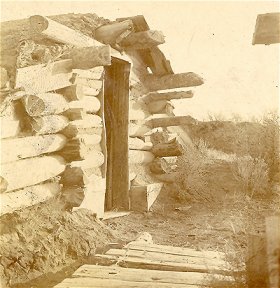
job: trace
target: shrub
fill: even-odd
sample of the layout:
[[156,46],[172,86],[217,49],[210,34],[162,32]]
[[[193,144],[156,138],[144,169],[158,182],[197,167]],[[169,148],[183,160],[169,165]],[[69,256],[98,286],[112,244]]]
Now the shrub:
[[249,156],[245,156],[237,158],[235,162],[233,162],[232,167],[232,171],[234,176],[241,184],[243,188],[243,192],[245,192],[248,196],[252,197],[255,193],[266,193],[269,187],[268,166],[264,160],[260,158],[253,158]]

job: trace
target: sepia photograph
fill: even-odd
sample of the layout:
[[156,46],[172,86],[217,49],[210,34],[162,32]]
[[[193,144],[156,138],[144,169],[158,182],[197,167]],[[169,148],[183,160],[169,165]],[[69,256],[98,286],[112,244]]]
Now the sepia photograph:
[[1,1],[0,48],[1,87],[0,108],[0,288],[280,288],[280,108],[279,82],[280,78],[280,1],[157,1],[70,1],[21,1]]

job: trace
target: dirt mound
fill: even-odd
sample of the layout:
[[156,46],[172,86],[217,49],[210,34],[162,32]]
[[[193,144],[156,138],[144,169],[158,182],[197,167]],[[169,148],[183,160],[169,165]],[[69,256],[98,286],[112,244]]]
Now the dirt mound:
[[54,200],[46,203],[29,208],[19,212],[3,216],[1,220],[2,225],[1,230],[0,242],[1,247],[0,270],[2,282],[2,287],[8,287],[15,284],[27,282],[49,272],[55,273],[67,265],[75,263],[78,259],[92,255],[95,253],[97,247],[102,247],[115,239],[110,231],[101,221],[97,220],[94,214],[86,209],[82,209],[74,212],[68,212],[63,210],[63,204]]

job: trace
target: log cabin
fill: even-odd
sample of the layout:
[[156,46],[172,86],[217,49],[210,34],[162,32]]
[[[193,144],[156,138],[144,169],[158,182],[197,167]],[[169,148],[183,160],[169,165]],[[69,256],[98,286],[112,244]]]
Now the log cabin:
[[201,86],[205,80],[193,72],[175,73],[159,46],[165,42],[163,32],[150,29],[143,15],[118,19],[111,21],[98,17],[94,14],[67,14],[48,17],[36,15],[26,19],[1,23],[1,144],[1,216],[48,200],[54,197],[65,202],[67,209],[73,210],[83,208],[89,209],[102,219],[111,211],[149,211],[166,182],[172,182],[174,171],[168,167],[168,158],[173,159],[182,154],[184,144],[176,127],[187,124],[191,121],[189,116],[174,116],[170,100],[194,97],[189,87]]

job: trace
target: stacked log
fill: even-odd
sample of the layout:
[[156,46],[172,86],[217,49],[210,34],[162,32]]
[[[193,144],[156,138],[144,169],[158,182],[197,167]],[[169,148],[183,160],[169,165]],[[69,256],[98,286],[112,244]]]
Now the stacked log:
[[61,182],[63,185],[63,195],[69,205],[75,207],[86,208],[96,213],[98,217],[102,218],[104,213],[104,205],[106,185],[105,175],[106,153],[104,145],[105,133],[103,117],[103,67],[98,67],[85,70],[74,69],[75,80],[72,88],[68,88],[60,90],[64,95],[67,100],[69,109],[65,113],[71,120],[62,132],[69,140],[60,154],[67,160],[67,165],[62,177]]

